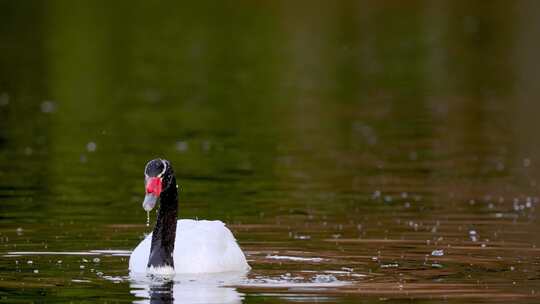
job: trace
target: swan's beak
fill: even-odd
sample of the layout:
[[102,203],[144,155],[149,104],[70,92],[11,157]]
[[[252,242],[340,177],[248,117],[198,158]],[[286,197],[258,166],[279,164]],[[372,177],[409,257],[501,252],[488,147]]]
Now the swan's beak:
[[143,208],[146,212],[150,211],[155,207],[157,200],[161,193],[162,189],[162,178],[160,177],[150,177],[146,179],[146,193],[145,198],[143,202]]
[[155,207],[158,197],[156,196],[152,193],[147,193],[145,196],[145,198],[142,205],[143,209],[148,212],[152,210]]

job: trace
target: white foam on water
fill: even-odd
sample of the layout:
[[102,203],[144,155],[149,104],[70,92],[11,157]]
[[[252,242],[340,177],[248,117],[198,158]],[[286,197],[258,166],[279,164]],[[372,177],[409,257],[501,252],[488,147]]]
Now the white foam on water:
[[324,273],[331,274],[343,275],[347,275],[351,273],[352,272],[347,271],[335,270],[326,270],[328,271],[324,271]]
[[102,255],[121,256],[130,256],[132,251],[128,250],[92,250],[88,251],[45,251],[41,252],[37,251],[25,251],[27,252],[19,251],[12,251],[5,254],[1,256],[6,257],[10,257],[31,256],[37,256],[41,255],[45,256],[52,255],[78,256],[98,256]]
[[119,256],[130,256],[132,252],[131,250],[90,250],[91,253],[96,253],[104,255]]
[[444,256],[444,250],[442,249],[439,250],[438,248],[437,250],[433,250],[431,254],[433,256]]
[[235,286],[242,287],[274,288],[289,288],[298,290],[300,289],[311,290],[318,289],[333,288],[352,284],[352,282],[339,280],[337,277],[331,274],[321,273],[315,275],[310,278],[306,278],[298,276],[293,276],[288,273],[277,277],[267,277],[259,276],[255,278],[246,280],[239,284],[235,284]]
[[288,256],[270,255],[267,255],[266,257],[267,259],[284,260],[296,261],[311,262],[319,262],[326,261],[326,259],[321,258],[317,257],[311,258],[302,257]]
[[99,253],[87,252],[58,252],[54,251],[46,252],[36,252],[32,251],[26,252],[22,252],[16,251],[18,252],[8,252],[8,254],[3,256],[8,257],[22,256],[31,255],[99,255]]
[[342,281],[324,282],[294,282],[275,280],[268,280],[266,281],[260,281],[250,282],[250,281],[236,285],[234,286],[243,287],[247,287],[270,288],[284,288],[282,287],[291,288],[304,288],[308,289],[319,288],[330,288],[346,286],[351,284],[351,282]]

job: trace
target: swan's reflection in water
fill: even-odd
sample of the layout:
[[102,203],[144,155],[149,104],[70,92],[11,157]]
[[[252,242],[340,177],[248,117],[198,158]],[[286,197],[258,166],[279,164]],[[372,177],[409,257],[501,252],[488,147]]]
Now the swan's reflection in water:
[[211,303],[215,304],[220,303],[225,303],[229,304],[238,303],[242,303],[243,295],[234,288],[228,286],[238,284],[245,279],[245,273],[222,273],[218,274],[184,275],[179,274],[169,277],[160,277],[141,275],[131,275],[131,293],[138,298],[134,303],[150,303],[154,304],[177,303]]

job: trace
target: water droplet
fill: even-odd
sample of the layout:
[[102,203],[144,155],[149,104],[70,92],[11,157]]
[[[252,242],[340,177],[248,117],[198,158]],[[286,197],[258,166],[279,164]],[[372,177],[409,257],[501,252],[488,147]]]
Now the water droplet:
[[93,259],[93,262],[96,263],[100,262],[100,259],[96,257],[96,258]]
[[87,143],[86,148],[88,152],[95,152],[96,148],[97,148],[97,144],[94,142],[92,141]]
[[388,264],[383,264],[382,263],[381,268],[398,268],[399,266],[399,264],[395,263],[392,263]]
[[476,231],[475,230],[471,230],[470,229],[469,234],[471,241],[476,242],[478,239],[478,235]]
[[51,113],[55,112],[56,108],[56,104],[52,101],[45,101],[41,103],[41,111],[44,113]]
[[9,100],[10,98],[8,94],[7,93],[3,93],[1,94],[0,95],[0,106],[5,106],[9,104]]
[[180,152],[184,152],[188,150],[188,143],[185,141],[177,141],[175,147],[176,145],[176,150]]
[[30,147],[26,147],[24,150],[24,154],[28,156],[32,155],[33,153],[33,149]]
[[40,270],[36,269],[32,271],[35,273],[39,273],[39,271]]
[[208,152],[211,148],[211,142],[208,140],[204,140],[201,145],[204,152]]
[[444,251],[442,249],[440,250],[437,249],[437,250],[432,251],[431,255],[434,256],[444,256]]

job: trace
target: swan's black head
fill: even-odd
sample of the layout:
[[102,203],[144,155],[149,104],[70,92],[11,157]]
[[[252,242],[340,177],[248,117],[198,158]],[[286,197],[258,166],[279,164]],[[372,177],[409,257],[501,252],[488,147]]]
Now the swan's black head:
[[155,159],[147,162],[145,169],[145,183],[146,195],[143,204],[143,208],[147,211],[152,210],[155,206],[158,198],[171,189],[172,184],[175,184],[174,173],[171,165],[169,161],[162,159]]

